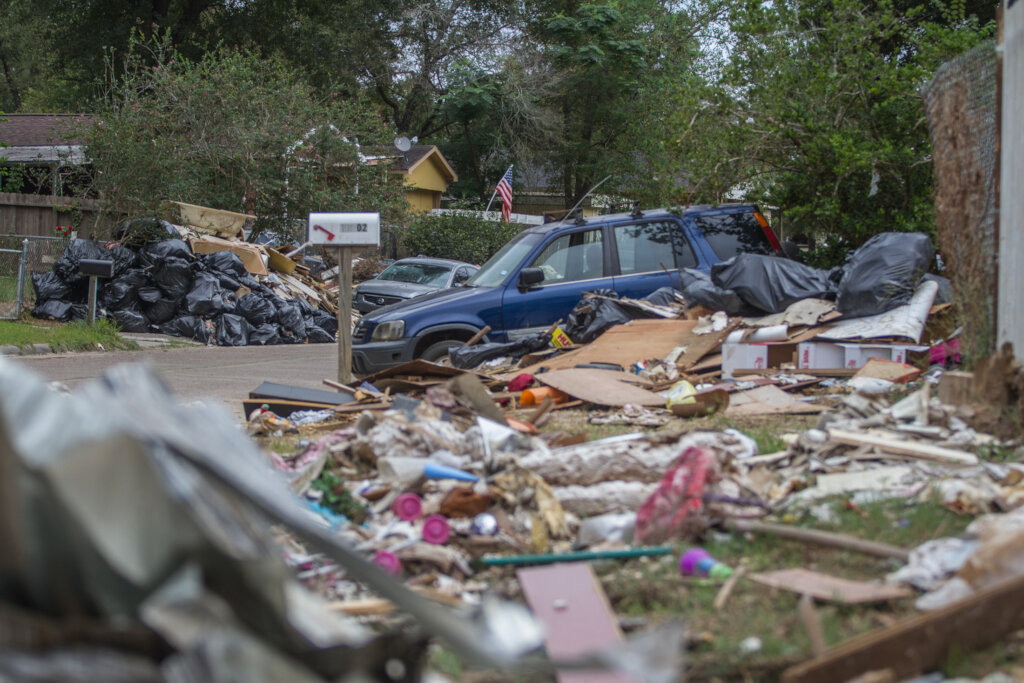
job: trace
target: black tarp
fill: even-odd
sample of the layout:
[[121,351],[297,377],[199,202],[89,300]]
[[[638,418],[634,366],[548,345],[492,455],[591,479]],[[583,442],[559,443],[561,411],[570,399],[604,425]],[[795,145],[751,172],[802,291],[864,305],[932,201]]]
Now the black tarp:
[[712,266],[711,277],[713,284],[725,291],[732,291],[746,304],[762,315],[781,312],[794,302],[808,298],[835,299],[835,285],[829,278],[829,273],[786,258],[744,253]]
[[924,233],[908,233],[889,232],[875,235],[849,257],[844,267],[843,276],[838,288],[837,309],[847,317],[858,317],[879,314],[908,302],[930,265],[934,252],[930,239]]

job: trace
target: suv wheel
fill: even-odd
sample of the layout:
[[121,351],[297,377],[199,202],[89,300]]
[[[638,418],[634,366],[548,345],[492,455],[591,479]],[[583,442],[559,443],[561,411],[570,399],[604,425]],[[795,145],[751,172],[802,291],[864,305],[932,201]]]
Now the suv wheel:
[[435,343],[426,348],[420,356],[421,359],[431,362],[436,362],[447,356],[450,348],[461,346],[464,342],[452,339],[446,339]]

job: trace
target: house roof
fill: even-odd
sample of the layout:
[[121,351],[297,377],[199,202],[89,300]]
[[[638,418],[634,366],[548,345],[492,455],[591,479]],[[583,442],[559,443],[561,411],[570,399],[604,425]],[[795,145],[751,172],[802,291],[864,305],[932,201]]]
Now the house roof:
[[72,124],[89,121],[90,117],[84,114],[7,114],[0,121],[0,141],[9,147],[0,148],[0,157],[12,162],[64,162],[81,163],[84,159],[82,152],[83,138],[69,135]]
[[373,158],[384,158],[392,160],[392,169],[408,174],[413,172],[416,168],[433,155],[436,155],[437,160],[452,181],[458,180],[458,176],[438,148],[434,145],[413,145],[410,150],[404,153],[392,146],[369,146],[363,147],[363,153],[367,156]]
[[85,122],[92,118],[84,114],[5,114],[0,121],[0,141],[13,147],[80,144],[84,141],[79,137],[66,138],[71,125],[77,122]]

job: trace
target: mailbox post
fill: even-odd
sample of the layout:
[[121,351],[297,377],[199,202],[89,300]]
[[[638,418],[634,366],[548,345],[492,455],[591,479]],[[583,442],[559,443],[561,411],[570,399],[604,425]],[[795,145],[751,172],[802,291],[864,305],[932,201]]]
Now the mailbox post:
[[351,367],[352,363],[351,316],[352,296],[352,264],[353,252],[366,247],[380,245],[380,213],[309,213],[307,242],[323,247],[334,248],[340,265],[338,299],[338,382],[348,385],[352,379]]
[[114,260],[82,259],[79,263],[79,274],[89,276],[88,305],[89,315],[88,319],[90,325],[95,323],[96,311],[96,303],[98,283],[97,282],[99,278],[109,279],[113,277],[114,264]]

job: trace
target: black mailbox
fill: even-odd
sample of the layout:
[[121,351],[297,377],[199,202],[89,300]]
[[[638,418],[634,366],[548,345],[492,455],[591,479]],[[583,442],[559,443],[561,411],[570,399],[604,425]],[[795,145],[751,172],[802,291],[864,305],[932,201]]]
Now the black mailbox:
[[105,278],[112,278],[114,269],[114,260],[83,259],[79,261],[79,274],[83,275],[100,277]]

